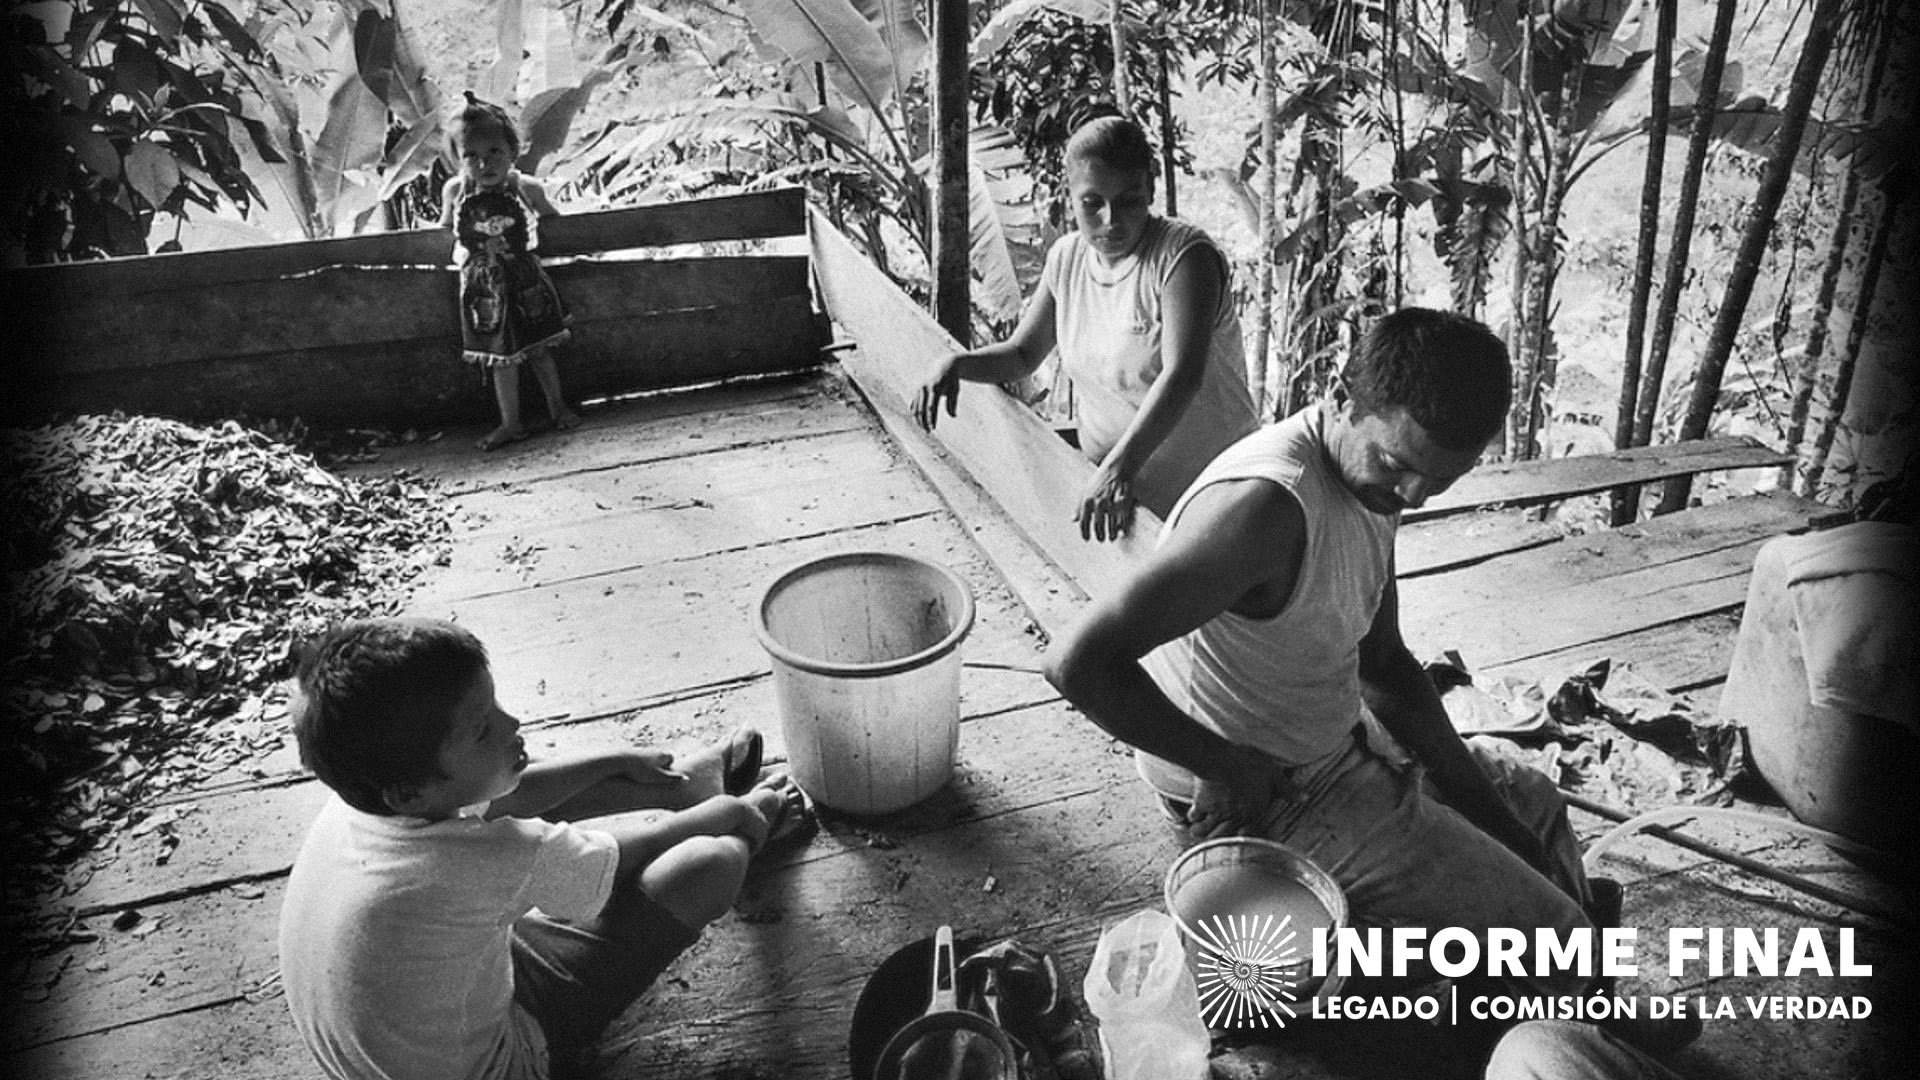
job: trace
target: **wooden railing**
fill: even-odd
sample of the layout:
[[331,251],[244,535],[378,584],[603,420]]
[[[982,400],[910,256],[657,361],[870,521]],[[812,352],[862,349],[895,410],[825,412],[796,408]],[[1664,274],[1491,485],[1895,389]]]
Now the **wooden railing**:
[[[941,417],[933,439],[1037,550],[1086,595],[1099,594],[1129,574],[1152,545],[1160,526],[1150,513],[1138,509],[1135,533],[1116,545],[1082,541],[1070,512],[1092,477],[1093,467],[1027,408],[993,387],[971,386],[963,390],[957,417]],[[1490,536],[1478,536],[1469,515],[1475,511],[1543,506],[1627,483],[1645,483],[1675,475],[1778,466],[1787,458],[1748,437],[1738,436],[1636,449],[1617,453],[1483,466],[1427,506],[1404,515],[1399,548],[1403,575],[1430,574],[1556,540],[1559,534],[1547,526],[1502,528]],[[903,414],[931,360],[959,346],[925,312],[882,274],[840,233],[816,212],[811,230],[815,269],[823,299],[840,333],[858,346],[842,353],[842,363],[903,440],[918,438]]]
[[[435,228],[340,239],[29,268],[0,275],[0,285],[26,313],[14,364],[25,392],[10,397],[7,419],[16,423],[53,414],[121,410],[203,420],[235,416],[295,417],[321,425],[400,426],[486,418],[493,407],[484,379],[461,359],[449,231]],[[541,254],[573,314],[574,340],[561,355],[563,386],[574,401],[818,364],[827,335],[825,319],[813,308],[805,251],[782,254],[603,258],[672,245],[804,236],[807,227],[803,191],[784,190],[559,217],[541,225]]]

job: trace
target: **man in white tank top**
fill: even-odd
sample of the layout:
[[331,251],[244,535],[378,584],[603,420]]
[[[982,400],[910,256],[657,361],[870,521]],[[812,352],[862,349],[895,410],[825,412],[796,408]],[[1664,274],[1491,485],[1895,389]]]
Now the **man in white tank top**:
[[[1308,856],[1339,880],[1360,925],[1490,928],[1574,930],[1589,927],[1590,892],[1557,790],[1547,777],[1470,750],[1452,728],[1433,686],[1400,637],[1392,553],[1400,511],[1419,506],[1469,471],[1499,429],[1508,402],[1509,368],[1504,345],[1480,323],[1450,313],[1408,308],[1379,320],[1346,366],[1342,394],[1236,442],[1202,472],[1169,515],[1156,552],[1127,583],[1096,601],[1049,655],[1048,679],[1100,727],[1137,748],[1143,774],[1196,838],[1247,833],[1268,836]],[[1563,971],[1521,980],[1529,993],[1566,994],[1586,990],[1589,978]],[[1360,733],[1370,714],[1415,761],[1376,752]]]

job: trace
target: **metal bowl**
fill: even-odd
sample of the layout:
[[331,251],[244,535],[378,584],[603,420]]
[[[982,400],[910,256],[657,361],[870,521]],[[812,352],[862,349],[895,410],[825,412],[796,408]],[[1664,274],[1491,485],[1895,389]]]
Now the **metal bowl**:
[[[1320,979],[1310,973],[1312,946],[1306,928],[1257,916],[1224,920],[1219,913],[1193,910],[1196,900],[1189,887],[1204,876],[1241,874],[1280,879],[1301,886],[1330,919],[1329,934],[1348,924],[1349,912],[1343,890],[1331,875],[1305,856],[1269,839],[1233,836],[1205,842],[1188,849],[1169,867],[1164,886],[1164,904],[1179,926],[1201,994],[1203,1015],[1211,1028],[1272,1025],[1258,1021],[1261,1001],[1285,1003],[1287,1009],[1277,1014],[1285,1024],[1307,1017],[1310,1001],[1337,995],[1344,980],[1336,971]],[[1248,1023],[1233,1023],[1235,1000],[1246,1003],[1240,1011]]]

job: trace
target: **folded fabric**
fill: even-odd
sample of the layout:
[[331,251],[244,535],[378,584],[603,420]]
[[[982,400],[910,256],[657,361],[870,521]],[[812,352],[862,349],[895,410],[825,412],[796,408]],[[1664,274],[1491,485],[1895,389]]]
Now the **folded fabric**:
[[1778,559],[1785,576],[1806,671],[1811,704],[1881,718],[1920,730],[1920,595],[1920,529],[1898,523],[1870,521],[1771,542],[1760,557]]

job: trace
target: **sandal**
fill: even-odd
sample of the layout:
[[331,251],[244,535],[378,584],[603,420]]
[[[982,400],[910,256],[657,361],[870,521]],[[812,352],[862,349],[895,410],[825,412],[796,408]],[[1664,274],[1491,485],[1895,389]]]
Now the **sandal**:
[[763,764],[764,738],[757,730],[742,727],[732,734],[721,754],[722,791],[727,794],[737,796],[747,794],[758,784],[760,772]]
[[784,848],[796,846],[812,838],[818,829],[818,820],[810,801],[801,788],[786,774],[777,772],[755,786],[754,790],[764,789],[780,791],[782,797],[775,814],[768,819],[768,831],[766,839],[751,855],[756,862]]

